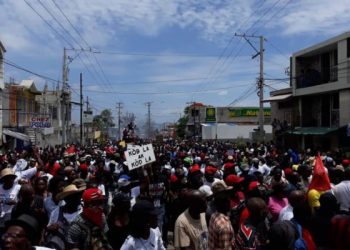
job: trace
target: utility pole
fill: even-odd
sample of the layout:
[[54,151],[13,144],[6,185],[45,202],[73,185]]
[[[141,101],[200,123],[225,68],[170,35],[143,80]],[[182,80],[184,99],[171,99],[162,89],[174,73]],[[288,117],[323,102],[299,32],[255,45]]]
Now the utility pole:
[[121,136],[121,111],[123,103],[121,102],[117,102],[117,107],[116,107],[118,111],[118,138],[120,141],[122,137]]
[[[264,40],[265,40],[263,36],[258,36],[242,34],[243,35],[237,34],[235,32],[235,36],[239,37],[243,37],[247,42],[256,52],[256,54],[252,56],[252,59],[257,58],[255,57],[260,56],[260,75],[258,81],[258,86],[259,106],[259,120],[258,118],[259,124],[259,140],[264,141],[265,137],[264,124],[264,105],[263,101],[264,95]],[[259,50],[257,50],[248,38],[260,39],[260,46]]]
[[148,124],[147,128],[148,130],[147,132],[149,140],[151,137],[151,112],[150,110],[151,106],[151,102],[146,102],[145,105],[147,106],[148,110]]
[[82,73],[80,73],[80,144],[82,145],[84,144],[83,139],[83,130],[84,126],[83,121],[83,97],[82,84],[83,80],[82,77]]
[[67,87],[68,71],[67,54],[67,50],[68,49],[64,48],[63,60],[63,64],[62,73],[63,73],[62,78],[62,91],[61,95],[63,107],[62,108],[62,144],[65,145],[66,143],[66,134],[67,126],[66,128],[67,114],[67,102],[66,95]]
[[196,104],[195,106],[196,102],[192,101],[193,102],[187,102],[186,104],[190,105],[191,114],[193,118],[193,137],[196,138]]
[[[84,143],[86,144],[90,143],[89,137],[91,125],[90,121],[87,122],[85,121],[83,129],[84,133]],[[89,100],[88,95],[86,98],[85,104],[86,102],[86,111],[82,112],[86,115],[86,117],[90,118],[91,114],[92,116],[92,111],[90,111]]]
[[259,51],[260,57],[260,70],[259,89],[259,99],[260,103],[259,108],[259,126],[260,140],[261,138],[264,142],[265,137],[264,124],[264,101],[263,103],[264,95],[264,49],[264,37],[262,36],[260,36],[260,53]]

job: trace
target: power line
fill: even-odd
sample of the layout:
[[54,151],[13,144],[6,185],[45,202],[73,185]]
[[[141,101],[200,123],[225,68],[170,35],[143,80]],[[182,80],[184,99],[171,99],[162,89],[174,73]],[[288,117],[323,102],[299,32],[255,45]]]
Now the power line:
[[[42,0],[38,0],[39,3],[44,9],[53,19],[63,30],[64,32],[68,34],[77,45],[81,48],[83,47],[80,44],[71,34],[60,22],[52,13],[41,1]],[[25,1],[30,8],[44,21],[47,25],[64,39],[71,47],[72,48],[74,47],[70,41],[69,41],[59,32],[41,15],[40,14],[37,10],[35,10],[33,6],[32,6],[25,0]],[[79,54],[78,57],[90,74],[95,78],[89,69],[86,64],[80,56]],[[100,77],[94,65],[91,61],[89,57],[87,55],[87,59],[89,60],[92,67],[98,77]],[[101,81],[102,83],[104,82],[102,81]]]
[[[220,55],[218,59],[216,61],[214,65],[209,72],[207,77],[206,77],[208,81],[203,84],[205,85],[204,88],[210,81],[210,77],[209,77],[215,68],[216,66],[222,58],[233,41],[233,39],[236,37],[233,35],[232,34],[231,38]],[[239,31],[243,25],[261,8],[264,4],[267,1],[263,1],[261,5],[259,5],[253,13],[242,23],[238,29]],[[226,57],[221,65],[223,66],[227,60],[233,54],[233,50],[234,50],[233,48],[227,57],[226,55]],[[218,71],[217,69],[215,73],[214,71],[214,75],[211,78],[215,77],[215,75]],[[239,44],[241,39],[240,38],[237,45]]]
[[41,78],[44,79],[57,83],[62,83],[61,81],[53,79],[53,78],[36,73],[30,70],[15,64],[16,63],[9,61],[11,60],[5,59],[3,59],[3,62],[8,65],[10,66],[26,72],[32,74]]
[[[91,47],[87,41],[86,41],[78,30],[73,24],[68,17],[64,12],[54,0],[52,0],[52,1],[56,7],[65,18],[70,25],[73,29],[78,35],[82,40],[90,49],[91,51]],[[102,67],[99,61],[95,55],[96,54],[92,54],[102,74],[102,76],[106,82],[109,86],[110,89],[114,89],[113,88]],[[82,51],[85,51],[82,47],[81,45],[80,47]],[[76,43],[79,45],[80,45],[78,42]]]
[[[244,43],[242,46],[240,46],[233,58],[230,60],[230,64],[226,64],[226,63],[233,54],[235,50],[233,48],[231,51],[229,55],[225,58],[223,63],[222,64],[221,63],[222,67],[220,71],[217,70],[214,75],[212,82],[213,84],[217,80],[217,76],[216,78],[215,75],[219,75],[218,76],[222,74],[227,70],[229,65],[236,59],[241,52],[245,45]],[[246,33],[250,31],[266,14],[278,4],[281,0],[277,0],[274,4],[267,9],[265,11],[262,16],[255,21],[245,32]],[[242,37],[241,37],[238,42],[237,47],[238,45],[242,41]],[[225,64],[227,65],[224,69]]]
[[162,92],[114,92],[116,91],[109,92],[111,91],[93,90],[85,89],[85,91],[90,92],[102,93],[111,94],[130,95],[166,95],[179,94],[198,93],[203,93],[216,92],[222,90],[226,90],[241,87],[245,87],[246,85],[247,84],[243,84],[241,85],[237,85],[229,87],[212,89],[203,90],[193,91],[184,91],[178,92],[174,91]]
[[40,17],[54,32],[64,41],[73,48],[72,44],[63,36],[44,18],[43,17],[31,4],[26,1],[28,0],[24,0],[25,3]]
[[283,6],[276,12],[271,16],[270,17],[269,19],[265,20],[265,23],[260,25],[260,27],[259,27],[253,32],[251,33],[254,34],[260,29],[268,23],[281,12],[289,5],[292,0],[288,0],[285,4],[284,6]]

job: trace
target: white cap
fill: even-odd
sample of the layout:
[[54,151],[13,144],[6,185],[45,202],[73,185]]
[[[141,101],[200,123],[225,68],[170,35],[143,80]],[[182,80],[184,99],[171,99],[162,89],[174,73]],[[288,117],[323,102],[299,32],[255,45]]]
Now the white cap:
[[202,185],[199,189],[199,191],[205,195],[205,197],[209,197],[209,196],[213,195],[213,193],[211,189],[208,185]]

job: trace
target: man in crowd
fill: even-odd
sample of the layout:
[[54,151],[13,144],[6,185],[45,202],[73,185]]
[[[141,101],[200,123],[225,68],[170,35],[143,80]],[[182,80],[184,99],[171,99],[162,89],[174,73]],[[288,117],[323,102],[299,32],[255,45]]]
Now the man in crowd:
[[211,217],[209,225],[209,249],[224,250],[228,250],[232,249],[234,237],[234,232],[228,214],[230,210],[229,190],[224,190],[215,194],[214,200],[216,211]]
[[90,249],[94,248],[107,250],[112,249],[107,240],[106,233],[108,229],[103,211],[104,203],[104,197],[99,189],[95,188],[91,188],[86,190],[85,190],[82,197],[83,201],[83,209],[82,213],[78,215],[69,228],[67,233],[67,237],[68,249]]
[[174,233],[175,247],[178,247],[182,249],[192,249],[199,250],[207,248],[208,237],[208,233],[207,226],[204,213],[206,209],[206,200],[204,195],[200,191],[196,190],[191,193],[190,199],[190,205],[188,209],[180,215],[176,221],[175,226]]

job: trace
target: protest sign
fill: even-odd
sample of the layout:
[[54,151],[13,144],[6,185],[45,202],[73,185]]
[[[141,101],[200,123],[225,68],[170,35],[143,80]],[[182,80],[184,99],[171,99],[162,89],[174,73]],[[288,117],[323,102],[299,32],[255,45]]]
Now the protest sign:
[[125,151],[126,161],[127,161],[129,170],[132,170],[140,167],[153,162],[155,161],[155,157],[153,148],[152,144],[148,144],[146,145],[142,145],[140,146],[134,145],[130,147],[128,146],[127,150]]

